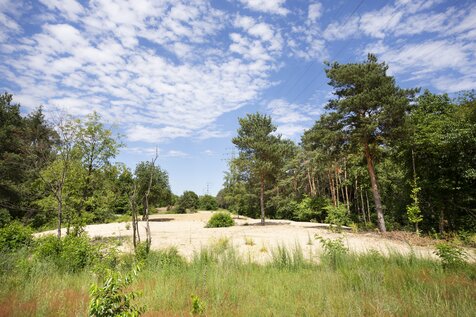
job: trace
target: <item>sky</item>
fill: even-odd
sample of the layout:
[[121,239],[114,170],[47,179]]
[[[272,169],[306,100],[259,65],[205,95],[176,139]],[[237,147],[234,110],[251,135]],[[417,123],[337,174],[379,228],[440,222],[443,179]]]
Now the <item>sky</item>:
[[47,115],[61,111],[76,117],[82,117],[94,111],[100,114],[106,126],[119,134],[124,145],[116,159],[133,169],[137,162],[151,159],[158,147],[160,166],[168,172],[172,191],[179,195],[185,190],[192,190],[199,194],[216,194],[221,187],[228,160],[237,154],[231,141],[238,127],[238,118],[257,112],[269,114],[283,137],[299,142],[302,132],[311,127],[333,95],[324,71],[326,61],[337,61],[341,63],[364,61],[370,51],[389,64],[389,72],[402,88],[419,87],[438,93],[456,93],[462,90],[476,89],[476,1],[408,0],[385,1],[357,0],[353,1],[255,0],[188,1],[180,0],[97,0],[87,1],[65,0],[42,0],[36,1],[0,0],[0,91],[10,92],[26,113],[42,104]]

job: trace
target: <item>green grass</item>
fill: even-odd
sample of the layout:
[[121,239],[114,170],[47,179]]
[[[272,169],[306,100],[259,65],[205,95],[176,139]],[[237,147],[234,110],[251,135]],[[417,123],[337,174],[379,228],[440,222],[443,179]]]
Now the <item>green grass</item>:
[[[319,265],[306,262],[299,246],[287,251],[283,246],[271,251],[272,261],[266,265],[253,264],[241,259],[226,240],[221,239],[214,245],[197,252],[190,263],[181,258],[174,249],[150,253],[132,288],[143,292],[139,301],[141,305],[146,305],[146,316],[190,316],[193,294],[204,307],[204,314],[208,316],[472,316],[476,310],[476,268],[473,264],[445,271],[439,262],[394,254],[384,257],[374,251],[366,255],[341,254],[338,262],[330,261],[324,254]],[[50,265],[43,263],[28,263],[27,254],[19,253],[12,258],[1,260],[0,316],[78,316],[87,314],[89,285],[95,281],[95,275],[86,270],[75,274],[58,272]],[[131,256],[126,256],[120,261],[121,271],[132,267],[133,260]]]

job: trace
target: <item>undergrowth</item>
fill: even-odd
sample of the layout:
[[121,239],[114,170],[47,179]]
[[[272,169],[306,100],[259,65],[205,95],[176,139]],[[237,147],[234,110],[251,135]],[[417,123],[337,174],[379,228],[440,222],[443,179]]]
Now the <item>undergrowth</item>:
[[[385,316],[472,316],[476,308],[476,268],[474,264],[463,263],[448,270],[441,261],[419,258],[414,255],[403,255],[395,253],[385,256],[377,251],[370,251],[366,254],[355,254],[348,251],[342,241],[318,238],[324,249],[319,264],[306,261],[300,246],[289,248],[282,246],[270,250],[270,263],[260,265],[244,260],[227,238],[219,238],[212,245],[203,248],[187,262],[174,248],[158,251],[151,250],[143,259],[142,270],[133,281],[125,278],[137,264],[137,257],[133,255],[119,255],[110,249],[92,244],[99,261],[88,261],[72,270],[65,268],[46,257],[37,256],[42,252],[60,254],[65,246],[60,248],[52,242],[38,247],[32,246],[2,255],[0,259],[0,316],[67,316],[86,315],[90,309],[91,299],[97,298],[100,305],[105,297],[112,299],[107,303],[122,302],[142,313],[141,307],[146,307],[145,316],[164,315],[249,316]],[[105,289],[107,279],[97,277],[109,275],[117,287],[115,293]],[[89,293],[91,284],[96,284],[96,291]],[[46,246],[51,247],[50,251],[45,251]],[[130,295],[139,292],[142,296]],[[81,241],[76,244],[81,249]]]

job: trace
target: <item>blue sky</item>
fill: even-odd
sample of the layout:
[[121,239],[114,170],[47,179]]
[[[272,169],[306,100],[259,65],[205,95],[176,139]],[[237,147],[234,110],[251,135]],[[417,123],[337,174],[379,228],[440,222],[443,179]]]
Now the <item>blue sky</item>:
[[451,93],[476,87],[476,3],[472,1],[411,0],[381,1],[360,0],[350,1],[258,0],[220,1],[98,0],[88,1],[60,0],[21,1],[0,0],[0,90],[11,92],[27,112],[42,104],[48,114],[63,111],[78,118],[96,110],[103,118],[105,123],[121,134],[125,145],[117,159],[133,168],[137,162],[150,159],[154,154],[155,146],[159,147],[159,164],[169,172],[172,190],[177,194],[189,189],[201,194],[215,194],[221,187],[227,160],[233,155],[232,138],[238,126],[238,117],[257,111],[269,114],[283,136],[298,141],[303,131],[311,126],[323,111],[323,106],[332,94],[323,70],[325,60],[344,62],[364,60],[368,52],[372,52],[390,65],[389,71],[402,87],[422,87],[437,92]]

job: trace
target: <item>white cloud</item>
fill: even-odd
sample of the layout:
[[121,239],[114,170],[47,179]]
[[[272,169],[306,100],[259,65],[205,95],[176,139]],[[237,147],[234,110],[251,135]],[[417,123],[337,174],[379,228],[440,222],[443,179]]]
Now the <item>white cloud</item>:
[[277,126],[277,132],[287,138],[292,138],[302,134],[305,129],[309,127],[311,123],[315,118],[315,109],[308,105],[291,104],[283,99],[274,99],[269,102],[266,107]]
[[[387,46],[381,42],[366,47],[362,53],[367,52],[374,52],[379,55],[380,59],[388,62],[390,74],[406,75],[408,79],[416,81],[418,85],[425,86],[430,82],[439,90],[445,92],[455,92],[461,90],[476,88],[476,74],[473,72],[476,66],[475,45],[469,45],[458,42],[454,42],[447,40],[429,40],[421,43],[411,44],[405,45],[398,49]],[[454,77],[456,72],[459,77]]]
[[248,8],[252,10],[262,12],[275,14],[282,15],[287,15],[289,12],[289,10],[283,7],[284,4],[286,0],[240,0],[242,4],[243,4]]
[[455,19],[457,13],[451,8],[443,13],[436,13],[432,12],[422,13],[421,12],[429,9],[436,5],[439,1],[430,1],[418,0],[406,1],[407,0],[394,2],[379,9],[370,11],[353,17],[346,16],[341,21],[333,21],[325,28],[324,37],[328,40],[337,40],[364,35],[374,38],[382,39],[391,35],[397,36],[427,32],[438,32],[447,27],[450,22],[449,18]]
[[321,17],[322,13],[322,4],[320,3],[311,3],[308,8],[308,19],[314,22]]
[[185,157],[189,156],[188,154],[182,151],[176,150],[170,150],[163,156],[168,157]]
[[[19,87],[15,93],[22,103],[35,103],[26,106],[31,108],[43,103],[47,111],[60,108],[74,115],[82,115],[96,109],[108,122],[119,124],[126,132],[128,140],[158,143],[180,137],[214,138],[228,136],[229,132],[209,127],[224,113],[233,111],[256,99],[262,90],[271,85],[269,77],[277,66],[277,60],[283,45],[281,35],[271,25],[244,17],[237,23],[247,32],[231,34],[232,42],[228,51],[223,49],[224,45],[217,33],[226,26],[223,20],[224,13],[211,7],[207,1],[164,1],[138,0],[134,2],[95,0],[78,10],[69,8],[82,17],[73,25],[62,21],[49,20],[42,25],[40,31],[30,36],[18,37],[15,44],[6,47],[11,55],[5,55],[2,71],[5,79]],[[46,1],[54,12],[65,9],[58,1]],[[174,59],[155,50],[157,44],[174,54]],[[138,44],[144,40],[146,45]]]
[[84,9],[81,4],[74,0],[40,0],[41,3],[47,7],[52,10],[56,9],[64,16],[70,20],[74,21],[78,20],[81,15],[84,11]]

